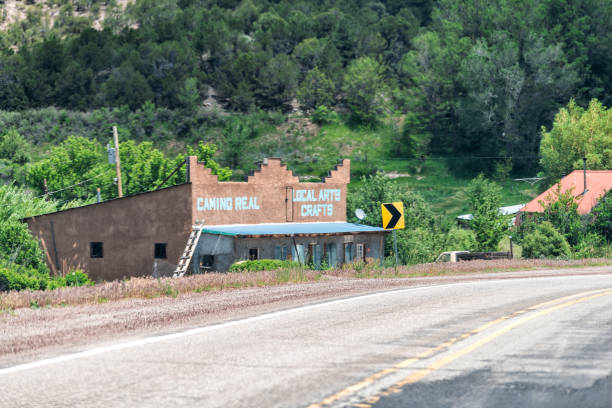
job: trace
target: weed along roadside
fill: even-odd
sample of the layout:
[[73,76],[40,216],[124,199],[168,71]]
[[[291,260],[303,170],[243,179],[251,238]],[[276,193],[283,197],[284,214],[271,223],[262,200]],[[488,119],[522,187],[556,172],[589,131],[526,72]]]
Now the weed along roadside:
[[192,293],[204,293],[258,287],[269,287],[293,284],[320,282],[331,280],[371,279],[382,280],[391,278],[437,277],[489,273],[493,279],[496,272],[533,271],[534,275],[539,271],[612,265],[612,259],[583,259],[569,261],[547,260],[504,260],[422,264],[395,268],[384,268],[376,264],[355,263],[341,268],[322,270],[314,270],[301,267],[289,267],[272,270],[232,272],[228,273],[211,273],[187,276],[180,279],[166,278],[133,278],[120,281],[105,282],[90,286],[60,288],[52,291],[13,291],[0,293],[0,311],[5,313],[22,308],[31,308],[62,307],[87,304],[98,304],[102,306],[117,301],[129,299],[150,299],[166,297],[175,298]]

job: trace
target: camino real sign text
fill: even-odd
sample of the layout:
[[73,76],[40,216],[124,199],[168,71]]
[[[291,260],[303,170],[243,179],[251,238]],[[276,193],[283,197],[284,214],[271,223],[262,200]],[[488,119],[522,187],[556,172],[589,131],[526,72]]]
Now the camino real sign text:
[[206,198],[198,197],[197,200],[197,211],[211,211],[254,210],[258,210],[260,209],[257,198],[253,196],[243,196],[241,197],[204,197]]
[[322,189],[318,190],[312,189],[296,189],[293,193],[293,202],[300,203],[308,203],[306,204],[301,204],[300,213],[301,217],[320,216],[333,216],[333,202],[339,202],[341,199],[341,189]]

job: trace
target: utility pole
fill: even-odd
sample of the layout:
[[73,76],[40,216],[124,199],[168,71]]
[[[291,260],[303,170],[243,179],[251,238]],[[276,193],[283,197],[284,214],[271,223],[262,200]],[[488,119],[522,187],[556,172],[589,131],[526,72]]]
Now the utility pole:
[[117,178],[118,196],[120,199],[123,195],[122,190],[122,188],[120,161],[119,146],[117,129],[116,126],[113,126],[113,135],[115,147],[116,170]]

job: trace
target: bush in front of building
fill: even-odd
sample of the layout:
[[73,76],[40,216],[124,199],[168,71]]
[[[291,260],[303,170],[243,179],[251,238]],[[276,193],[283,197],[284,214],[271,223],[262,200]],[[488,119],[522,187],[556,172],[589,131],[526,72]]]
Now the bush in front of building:
[[0,266],[0,292],[14,290],[19,291],[27,289],[34,290],[43,290],[47,288],[49,280],[49,276],[43,273],[40,273],[34,269],[20,268],[9,266]]
[[95,283],[91,280],[90,280],[87,274],[83,271],[79,269],[73,269],[68,273],[64,276],[57,276],[50,279],[48,284],[47,289],[52,290],[61,287],[91,286]]
[[523,238],[522,245],[522,256],[525,258],[568,258],[571,254],[570,246],[564,236],[558,231],[554,227],[550,221],[545,221],[535,227],[534,231]]
[[251,260],[238,262],[231,265],[228,272],[243,272],[252,271],[275,270],[283,268],[294,268],[301,267],[300,263],[293,261],[287,261],[272,259],[262,259],[258,260]]
[[63,287],[70,286],[79,286],[92,285],[95,283],[90,280],[87,274],[81,270],[76,269],[63,276],[50,277],[47,273],[41,272],[35,269],[22,267],[22,266],[13,264],[6,266],[0,266],[0,292],[13,290],[17,291],[26,290],[52,290]]

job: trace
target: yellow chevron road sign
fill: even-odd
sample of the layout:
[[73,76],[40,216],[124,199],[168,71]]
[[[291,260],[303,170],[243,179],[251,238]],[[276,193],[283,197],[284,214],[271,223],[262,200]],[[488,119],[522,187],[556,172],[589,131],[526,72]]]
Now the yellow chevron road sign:
[[392,203],[384,203],[381,205],[382,209],[382,222],[383,228],[388,230],[395,229],[403,229],[405,226],[404,221],[403,202],[394,202]]

